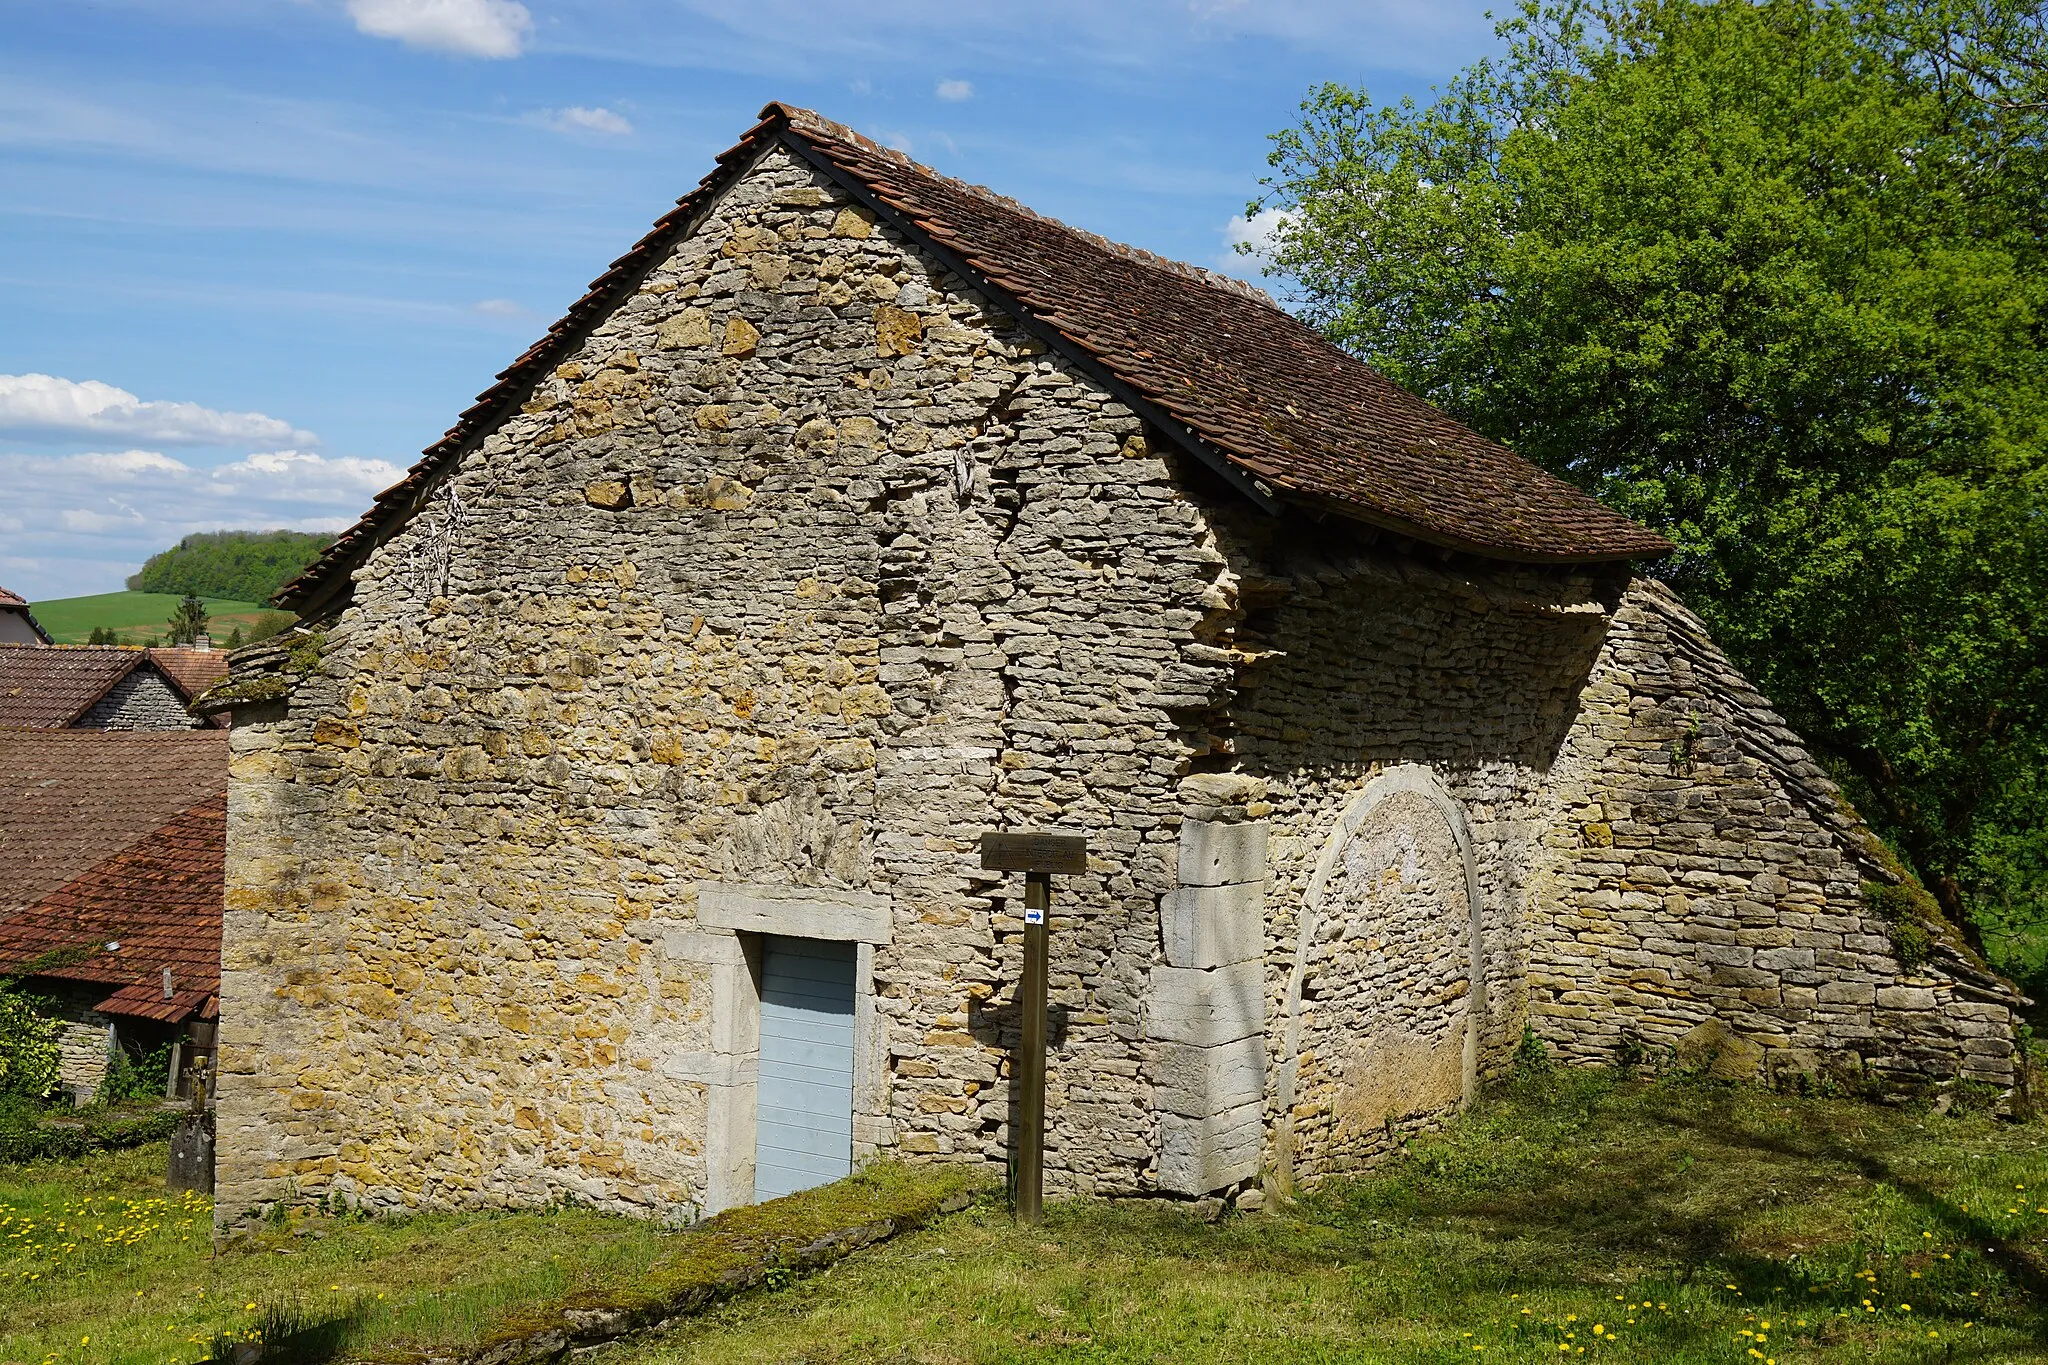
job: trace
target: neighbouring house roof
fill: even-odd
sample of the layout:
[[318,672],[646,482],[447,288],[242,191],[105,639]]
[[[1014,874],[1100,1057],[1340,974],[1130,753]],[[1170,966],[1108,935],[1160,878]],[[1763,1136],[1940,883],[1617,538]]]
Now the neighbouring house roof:
[[0,613],[17,615],[23,618],[37,637],[46,645],[51,643],[51,638],[35,617],[27,600],[4,587],[0,587]]
[[165,672],[189,701],[224,679],[229,672],[228,651],[221,649],[200,649],[196,647],[176,646],[151,648],[147,651],[149,659]]
[[[0,971],[106,989],[99,1010],[175,1024],[200,1012],[219,989],[227,797],[219,793],[205,798],[74,878],[0,920]],[[164,989],[164,970],[170,969],[171,991]]]
[[419,506],[439,471],[494,427],[664,260],[703,210],[766,149],[780,142],[810,161],[907,237],[933,251],[1070,357],[1099,374],[1144,414],[1263,494],[1296,498],[1416,540],[1490,557],[1529,562],[1593,562],[1665,555],[1670,543],[1396,386],[1278,307],[1256,287],[1076,230],[980,187],[947,178],[812,112],[776,102],[700,183],[487,389],[409,473],[276,598],[280,603],[315,607],[338,589],[360,558]]
[[[73,725],[135,669],[154,665],[187,702],[226,672],[225,652],[121,646],[0,644],[0,728],[61,728]],[[212,675],[195,686],[185,679]]]
[[228,782],[228,734],[221,730],[133,731],[0,729],[0,917],[31,904],[140,840],[193,806],[224,793]]

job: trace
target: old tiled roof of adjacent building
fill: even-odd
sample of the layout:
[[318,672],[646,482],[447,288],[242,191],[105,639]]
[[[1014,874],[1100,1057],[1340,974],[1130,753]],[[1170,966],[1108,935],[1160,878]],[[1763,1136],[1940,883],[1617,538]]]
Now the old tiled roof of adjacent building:
[[177,646],[149,648],[148,658],[163,670],[189,700],[223,680],[227,676],[229,668],[226,650]]
[[224,876],[226,797],[209,796],[32,903],[0,919],[0,972],[52,979],[106,990],[96,1009],[175,1023],[201,1012],[219,988]]
[[227,732],[213,729],[165,731],[0,730],[0,918],[41,899],[201,803],[225,794],[228,778]]
[[35,617],[28,601],[5,587],[0,587],[0,613],[17,615],[25,621],[35,636],[46,644],[51,643],[51,638]]
[[121,646],[0,644],[0,728],[63,728],[77,722],[136,668],[153,665],[169,678],[173,687],[188,701],[226,674],[225,652]]
[[493,428],[664,260],[706,207],[767,148],[781,142],[803,156],[905,236],[935,253],[1155,423],[1261,496],[1292,498],[1425,543],[1500,559],[1535,562],[1591,562],[1666,555],[1670,543],[1403,390],[1283,311],[1255,287],[1073,229],[991,192],[938,174],[808,110],[772,103],[711,173],[627,253],[428,450],[421,461],[277,598],[281,603],[316,607],[338,590],[361,557],[419,506],[440,471]]

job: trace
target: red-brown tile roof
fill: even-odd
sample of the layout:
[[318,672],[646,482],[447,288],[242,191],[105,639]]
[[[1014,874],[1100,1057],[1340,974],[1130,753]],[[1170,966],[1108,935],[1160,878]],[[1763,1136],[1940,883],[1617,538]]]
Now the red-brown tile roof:
[[[226,816],[224,794],[200,801],[124,849],[22,909],[0,919],[0,970],[109,987],[112,998],[99,1008],[175,1022],[197,1011],[219,987]],[[81,949],[88,953],[77,961],[49,960],[52,953],[70,957]],[[170,969],[172,994],[166,999],[162,974]]]
[[25,608],[29,605],[26,600],[17,594],[3,587],[0,587],[0,608]]
[[146,653],[143,649],[105,646],[49,646],[0,644],[0,726],[61,728],[75,722],[131,671],[145,663]]
[[228,734],[222,730],[134,731],[0,729],[0,916],[35,901],[156,830],[182,812],[227,790]]
[[1281,310],[1254,287],[1070,228],[990,192],[937,174],[815,113],[776,102],[699,184],[486,390],[424,457],[277,599],[281,604],[318,605],[335,591],[349,568],[415,507],[442,466],[489,430],[659,263],[705,205],[766,147],[782,139],[834,174],[913,238],[937,248],[1073,351],[1100,366],[1144,404],[1270,487],[1429,543],[1515,561],[1588,562],[1664,555],[1670,543],[1399,388]]
[[229,668],[226,650],[177,646],[152,648],[147,651],[149,659],[165,672],[189,700],[221,681],[227,676]]

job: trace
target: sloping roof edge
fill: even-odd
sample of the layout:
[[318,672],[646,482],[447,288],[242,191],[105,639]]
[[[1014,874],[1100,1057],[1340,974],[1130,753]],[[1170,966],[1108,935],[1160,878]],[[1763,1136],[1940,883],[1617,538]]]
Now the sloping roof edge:
[[[910,167],[916,164],[849,129],[794,106],[771,101],[736,144],[719,155],[714,169],[606,270],[545,334],[509,365],[398,483],[378,494],[371,508],[275,597],[276,603],[315,616],[345,591],[348,571],[423,504],[439,473],[513,412],[532,387],[638,287],[639,281],[665,258],[667,250],[754,159],[780,141],[977,287],[1071,361],[1268,511],[1287,480],[1273,470],[1259,469],[1217,445],[1113,370],[1112,366],[935,237],[930,227],[898,209],[832,156],[824,144],[834,139]],[[1630,548],[1592,553],[1532,553],[1484,545],[1341,500],[1312,498],[1325,509],[1416,540],[1497,560],[1564,564],[1623,561],[1669,554],[1669,543],[1645,529]],[[1268,296],[1254,286],[1057,224],[1102,248],[1260,302],[1285,317]],[[1048,223],[1054,222],[988,190],[963,187]]]

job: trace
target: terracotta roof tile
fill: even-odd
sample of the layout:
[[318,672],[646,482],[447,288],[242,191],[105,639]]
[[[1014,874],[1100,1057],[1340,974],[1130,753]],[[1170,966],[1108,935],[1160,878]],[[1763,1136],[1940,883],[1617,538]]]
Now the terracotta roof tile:
[[149,659],[165,672],[189,700],[224,679],[229,672],[228,651],[219,649],[198,649],[193,647],[177,646],[152,648],[147,651]]
[[[175,1004],[177,993],[187,994],[179,1019],[195,1011],[219,986],[226,817],[225,795],[210,796],[28,906],[0,918],[0,971],[18,971],[49,954],[84,948],[92,951],[81,960],[48,967],[34,975],[123,989],[120,1002],[130,1006]],[[173,1000],[163,998],[163,972],[172,972]]]
[[376,540],[417,506],[440,468],[490,429],[662,260],[698,212],[765,147],[781,139],[819,159],[912,234],[952,256],[997,293],[1242,471],[1275,489],[1427,542],[1510,560],[1580,562],[1664,555],[1671,544],[1393,384],[1281,310],[1255,287],[1073,229],[986,190],[949,179],[808,110],[773,103],[712,172],[570,308],[359,521],[278,596],[279,603],[317,605]]
[[228,772],[227,733],[221,730],[133,731],[0,729],[0,916],[39,899],[143,838],[197,803],[226,792]]
[[0,587],[0,608],[26,608],[29,604],[24,598],[4,587]]

